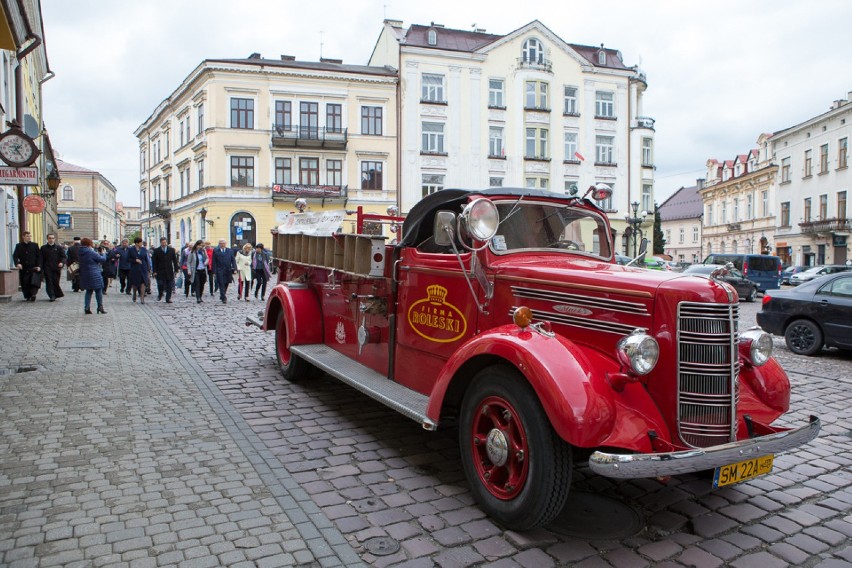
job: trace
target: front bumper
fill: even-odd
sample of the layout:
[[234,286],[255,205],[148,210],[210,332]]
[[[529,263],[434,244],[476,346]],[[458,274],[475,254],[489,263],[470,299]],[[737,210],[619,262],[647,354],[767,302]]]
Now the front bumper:
[[776,454],[806,444],[818,436],[821,425],[819,417],[811,416],[808,424],[799,428],[716,446],[664,453],[646,454],[613,454],[596,451],[589,459],[590,468],[599,475],[616,478],[642,478],[663,477],[711,469],[721,466],[768,454]]

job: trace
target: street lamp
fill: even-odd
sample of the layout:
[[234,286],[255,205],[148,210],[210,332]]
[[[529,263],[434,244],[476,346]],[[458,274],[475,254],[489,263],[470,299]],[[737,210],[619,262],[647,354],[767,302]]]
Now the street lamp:
[[55,195],[61,183],[61,179],[56,169],[52,169],[46,178],[48,191],[45,192],[45,196],[49,198]]
[[631,235],[633,239],[633,257],[635,258],[638,254],[637,246],[642,234],[641,226],[645,222],[647,215],[647,211],[642,211],[640,216],[639,207],[640,203],[635,201],[630,204],[632,212],[632,217],[629,213],[625,216],[625,220],[631,229]]

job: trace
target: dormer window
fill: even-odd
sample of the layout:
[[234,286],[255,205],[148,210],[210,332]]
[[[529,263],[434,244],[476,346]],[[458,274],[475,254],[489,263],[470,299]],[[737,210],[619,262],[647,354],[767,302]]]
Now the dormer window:
[[544,62],[544,51],[542,43],[538,40],[534,38],[530,38],[523,43],[523,61],[527,63],[538,63],[540,64]]
[[428,45],[433,46],[437,45],[437,31],[431,28],[428,32]]
[[598,64],[601,65],[606,65],[607,63],[607,59],[606,52],[604,48],[603,44],[601,44],[601,48],[598,52],[597,54],[598,60]]

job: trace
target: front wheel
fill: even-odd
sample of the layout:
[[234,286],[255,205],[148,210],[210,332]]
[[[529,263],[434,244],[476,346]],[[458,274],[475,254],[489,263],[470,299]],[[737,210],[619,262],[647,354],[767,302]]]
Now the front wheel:
[[311,370],[311,365],[290,351],[286,328],[286,321],[282,310],[276,319],[275,336],[276,359],[283,376],[287,381],[294,382],[298,382],[308,376]]
[[785,339],[787,347],[793,352],[797,354],[809,356],[813,355],[820,351],[823,345],[823,335],[819,327],[814,322],[807,320],[801,319],[792,322],[785,330]]
[[474,497],[482,510],[500,522],[515,530],[528,530],[548,523],[560,513],[568,497],[572,468],[571,448],[554,431],[534,391],[518,371],[502,366],[493,366],[479,372],[468,389],[462,404],[459,435],[463,467]]

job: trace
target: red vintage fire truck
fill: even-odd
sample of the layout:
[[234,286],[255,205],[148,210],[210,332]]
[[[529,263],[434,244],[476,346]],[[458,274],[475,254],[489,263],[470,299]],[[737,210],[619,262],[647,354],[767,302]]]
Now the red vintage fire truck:
[[279,277],[262,314],[247,321],[274,333],[277,359],[286,380],[304,380],[320,369],[432,430],[447,424],[457,426],[464,470],[479,507],[506,526],[520,531],[546,524],[562,510],[568,496],[574,456],[588,457],[589,468],[600,475],[619,478],[665,477],[689,472],[712,471],[714,487],[744,481],[770,471],[774,454],[802,445],[818,435],[821,421],[815,416],[795,430],[770,425],[789,408],[790,383],[773,356],[771,337],[756,329],[740,330],[737,292],[722,280],[616,265],[610,222],[593,200],[607,198],[608,189],[592,186],[584,196],[567,196],[527,189],[444,190],[428,196],[414,206],[402,224],[399,242],[387,243],[384,237],[338,232],[339,218],[307,213],[292,214],[276,233],[273,254],[279,265]]

